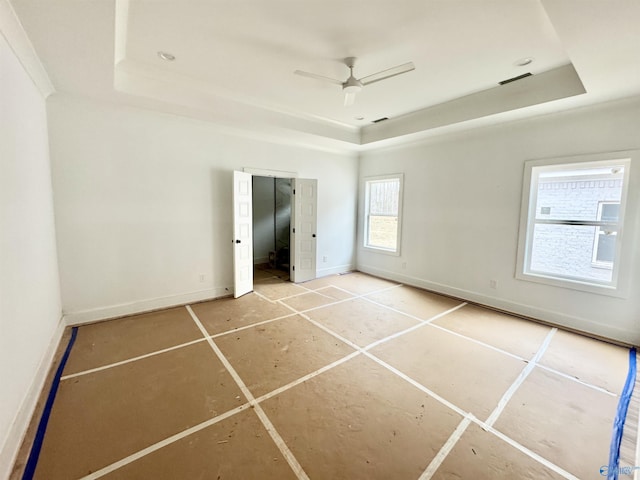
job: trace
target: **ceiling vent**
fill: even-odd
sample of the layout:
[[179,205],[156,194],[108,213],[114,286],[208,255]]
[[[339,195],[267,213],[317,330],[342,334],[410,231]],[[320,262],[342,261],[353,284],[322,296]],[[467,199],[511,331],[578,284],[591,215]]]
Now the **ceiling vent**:
[[378,119],[372,121],[372,123],[379,123],[390,119],[387,117],[382,117]]
[[533,75],[529,72],[526,73],[515,77],[513,77],[499,82],[499,85],[504,85],[516,81]]

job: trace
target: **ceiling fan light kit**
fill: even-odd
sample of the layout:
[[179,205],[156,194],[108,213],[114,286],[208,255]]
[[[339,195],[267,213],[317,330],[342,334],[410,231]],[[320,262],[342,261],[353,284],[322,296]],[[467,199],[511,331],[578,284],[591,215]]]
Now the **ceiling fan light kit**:
[[415,69],[414,63],[410,62],[357,79],[353,74],[353,70],[356,59],[355,57],[348,57],[344,59],[345,65],[350,69],[350,76],[344,81],[338,80],[308,72],[297,70],[293,73],[303,76],[329,82],[336,84],[341,85],[345,95],[344,102],[345,107],[353,104],[357,93],[361,91],[364,86],[373,83],[383,80],[405,73],[409,72]]

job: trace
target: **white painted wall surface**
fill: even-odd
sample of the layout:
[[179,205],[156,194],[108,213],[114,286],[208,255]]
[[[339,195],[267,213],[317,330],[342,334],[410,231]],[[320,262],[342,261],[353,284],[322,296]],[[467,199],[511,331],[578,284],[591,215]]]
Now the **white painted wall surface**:
[[53,203],[48,146],[45,100],[25,71],[3,36],[0,35],[0,319],[0,478],[8,477],[14,455],[30,418],[44,375],[48,370],[52,348],[56,345],[60,333],[61,307],[55,236]]
[[[360,177],[401,172],[405,174],[401,256],[397,257],[366,251],[362,247],[363,212],[358,213],[358,269],[419,286],[625,342],[640,345],[640,254],[635,253],[632,264],[628,298],[623,299],[543,285],[515,279],[516,259],[524,160],[640,148],[640,99],[630,100],[486,128],[436,139],[421,144],[366,153],[361,156]],[[639,192],[635,191],[635,202],[628,205],[628,215],[636,216],[636,226],[640,221]],[[640,238],[636,238],[626,237],[625,241],[638,245]],[[497,289],[490,288],[490,280],[497,280]],[[640,172],[635,171],[636,189]]]
[[350,269],[354,265],[358,162],[356,157],[275,144],[224,134],[206,122],[144,110],[99,103],[56,94],[49,99],[48,107],[63,308],[71,321],[81,321],[223,294],[232,285],[231,226],[232,170],[249,167],[297,172],[300,177],[319,179],[318,276]]

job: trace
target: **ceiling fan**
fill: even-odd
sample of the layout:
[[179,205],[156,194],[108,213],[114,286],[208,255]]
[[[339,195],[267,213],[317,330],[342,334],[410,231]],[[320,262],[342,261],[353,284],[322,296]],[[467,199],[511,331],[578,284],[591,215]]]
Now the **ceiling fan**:
[[344,59],[345,65],[350,69],[350,76],[344,81],[342,81],[316,74],[298,70],[293,73],[303,76],[333,83],[341,86],[345,93],[344,106],[349,106],[353,104],[355,99],[355,95],[361,90],[363,86],[393,77],[405,73],[409,72],[415,69],[414,63],[410,62],[387,69],[358,79],[354,77],[353,70],[356,59],[355,57],[348,57]]

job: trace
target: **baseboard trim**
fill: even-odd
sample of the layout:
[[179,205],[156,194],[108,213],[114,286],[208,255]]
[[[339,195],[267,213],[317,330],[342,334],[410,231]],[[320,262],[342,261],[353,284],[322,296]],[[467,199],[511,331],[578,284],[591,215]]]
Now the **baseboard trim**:
[[[188,293],[167,296],[110,306],[78,311],[64,312],[64,318],[68,326],[78,326],[84,324],[136,314],[193,303],[229,296],[233,293],[234,287],[230,285]],[[343,273],[354,270],[354,265],[348,264],[334,267],[316,270],[316,276],[319,277]]]
[[0,479],[8,479],[10,476],[19,451],[39,400],[50,370],[53,363],[62,337],[66,327],[64,317],[61,317],[55,330],[50,340],[46,350],[42,356],[35,375],[30,386],[10,427],[5,442],[0,451]]
[[342,265],[334,267],[324,268],[316,270],[316,274],[317,278],[331,275],[344,273],[355,270],[355,265],[351,264],[345,264],[347,265]]
[[73,312],[65,312],[64,317],[68,326],[76,326],[103,320],[110,319],[162,309],[219,298],[231,295],[233,292],[233,286],[219,287],[193,292],[149,299],[93,309]]
[[534,320],[579,332],[605,340],[611,340],[624,345],[634,345],[640,343],[640,338],[637,333],[632,332],[612,326],[607,326],[582,318],[547,309],[511,301],[496,297],[490,296],[480,293],[430,281],[415,277],[366,265],[359,265],[358,270],[364,273],[395,281],[411,286],[450,296]]

